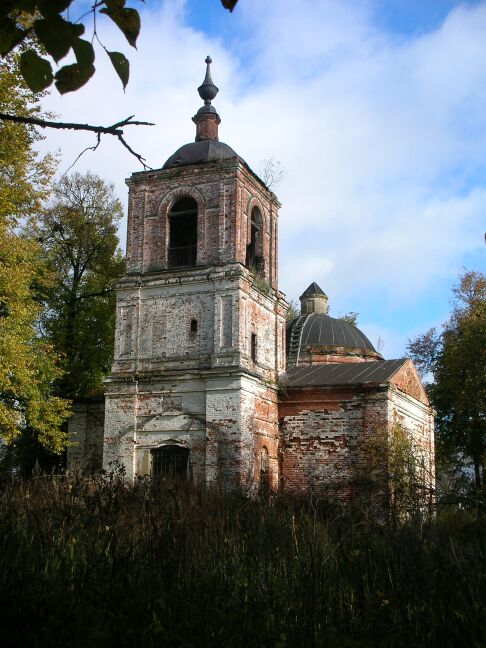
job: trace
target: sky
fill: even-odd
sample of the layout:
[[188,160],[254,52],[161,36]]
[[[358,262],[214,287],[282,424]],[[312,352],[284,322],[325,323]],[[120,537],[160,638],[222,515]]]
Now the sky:
[[[96,74],[83,89],[62,97],[54,90],[43,103],[62,120],[108,125],[130,115],[157,125],[126,129],[126,141],[156,169],[179,147],[195,138],[195,128],[191,118],[202,103],[196,90],[205,75],[204,57],[211,54],[213,79],[220,91],[213,103],[221,116],[220,139],[230,145],[257,173],[264,159],[277,159],[285,169],[284,177],[274,190],[282,204],[279,222],[280,289],[293,301],[315,280],[328,295],[331,316],[357,311],[359,326],[386,358],[402,357],[408,340],[448,319],[452,286],[464,269],[485,271],[486,189],[486,3],[438,0],[240,0],[233,14],[223,10],[219,0],[132,0],[126,3],[141,12],[142,30],[135,51],[106,18],[98,23],[98,35],[108,50],[124,51],[131,63],[130,80],[125,93],[103,50],[97,50]],[[128,192],[124,180],[142,167],[114,138],[105,137],[96,152],[83,155],[74,168],[81,172],[91,170],[112,183],[125,206]],[[91,135],[49,131],[43,150],[61,150],[60,173],[66,171],[83,148],[94,143]],[[78,1],[70,16],[81,13],[84,2]],[[119,232],[124,247],[126,222]]]

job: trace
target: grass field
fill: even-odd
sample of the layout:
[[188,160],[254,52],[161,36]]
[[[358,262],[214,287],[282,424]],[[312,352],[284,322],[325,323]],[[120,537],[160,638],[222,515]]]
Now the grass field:
[[486,518],[463,509],[439,511],[433,519],[416,518],[398,525],[380,521],[366,509],[343,512],[315,500],[297,502],[285,497],[255,500],[236,494],[224,494],[173,483],[126,485],[120,475],[105,479],[46,477],[2,485],[0,493],[0,640],[3,646],[89,647],[114,646],[318,646],[335,648],[486,646]]

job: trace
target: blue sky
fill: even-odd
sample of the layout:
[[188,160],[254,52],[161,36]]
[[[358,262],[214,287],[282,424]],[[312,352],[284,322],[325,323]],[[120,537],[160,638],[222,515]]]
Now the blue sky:
[[[280,284],[289,299],[295,299],[314,280],[329,294],[332,315],[357,310],[359,325],[375,344],[380,337],[385,358],[403,355],[407,339],[446,320],[449,311],[450,289],[462,268],[484,270],[486,202],[486,2],[458,2],[438,0],[240,0],[232,15],[222,9],[218,0],[149,0],[141,6],[142,30],[137,51],[126,47],[107,21],[99,30],[109,49],[123,49],[131,60],[131,79],[125,94],[102,52],[98,53],[96,77],[81,91],[62,98],[53,93],[45,105],[64,119],[110,124],[129,114],[158,123],[153,129],[134,129],[126,139],[157,169],[174,150],[194,137],[193,115],[201,102],[195,91],[204,76],[204,56],[213,56],[213,77],[221,92],[214,102],[222,118],[219,137],[233,147],[257,172],[262,159],[274,157],[284,165],[285,177],[275,189],[283,205],[280,216]],[[121,198],[126,201],[125,178],[138,169],[137,163],[114,142],[105,141],[95,154],[86,154],[77,165],[78,170],[91,169],[114,183]],[[50,134],[46,146],[62,148],[62,169],[68,167],[81,149],[92,142],[87,135]]]

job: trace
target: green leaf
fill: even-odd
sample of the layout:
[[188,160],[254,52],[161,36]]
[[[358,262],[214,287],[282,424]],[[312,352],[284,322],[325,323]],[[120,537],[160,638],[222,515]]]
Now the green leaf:
[[125,0],[105,0],[105,3],[107,7],[111,10],[116,10],[114,11],[121,9],[125,6]]
[[124,91],[129,79],[129,62],[125,56],[121,53],[117,52],[113,52],[107,51],[108,56],[109,56],[111,61],[114,68],[121,80],[123,85]]
[[27,33],[16,25],[15,22],[8,17],[0,19],[0,55],[4,56],[7,54],[24,39]]
[[55,83],[56,87],[61,94],[78,90],[81,87],[88,81],[95,72],[95,68],[93,65],[85,67],[82,67],[78,63],[70,65],[64,66],[55,74]]
[[93,47],[91,43],[87,41],[78,38],[74,40],[72,45],[76,58],[78,65],[82,68],[88,68],[92,66],[95,59],[95,55]]
[[54,59],[57,62],[66,55],[71,47],[72,41],[72,32],[68,23],[58,16],[52,19],[42,19],[35,21],[34,25],[35,33],[48,52]]
[[37,4],[40,11],[43,16],[47,18],[54,18],[58,14],[66,10],[69,6],[73,0],[38,0]]
[[34,92],[40,92],[49,86],[53,80],[53,75],[51,65],[47,60],[40,57],[33,49],[23,52],[20,58],[20,70],[25,81],[30,89]]
[[227,9],[231,12],[237,4],[238,0],[221,0],[223,7]]
[[140,30],[140,18],[138,13],[135,9],[127,8],[117,9],[103,8],[99,12],[108,15],[123,33],[131,46],[136,47],[136,43]]

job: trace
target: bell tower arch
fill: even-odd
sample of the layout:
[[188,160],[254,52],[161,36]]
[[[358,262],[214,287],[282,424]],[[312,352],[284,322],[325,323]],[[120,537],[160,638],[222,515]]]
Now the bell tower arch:
[[265,457],[265,475],[270,489],[278,486],[278,441],[277,380],[285,368],[284,331],[286,303],[278,288],[277,261],[278,200],[232,148],[219,140],[220,117],[212,103],[218,92],[211,75],[211,58],[206,59],[206,76],[198,91],[204,103],[193,118],[196,128],[195,141],[179,148],[159,170],[134,173],[128,180],[129,196],[126,273],[117,286],[115,358],[107,385],[104,444],[104,465],[121,461],[130,477],[146,473],[171,452],[157,449],[178,444],[187,450],[187,477],[206,484],[217,482],[225,487],[257,488],[261,480],[262,452]]

